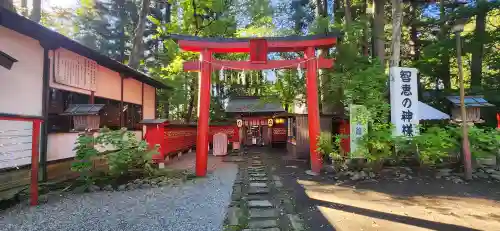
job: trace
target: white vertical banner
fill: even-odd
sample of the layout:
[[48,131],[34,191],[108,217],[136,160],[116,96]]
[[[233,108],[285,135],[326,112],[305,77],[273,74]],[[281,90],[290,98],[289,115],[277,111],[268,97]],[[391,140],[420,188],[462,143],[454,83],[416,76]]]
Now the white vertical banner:
[[412,137],[418,133],[417,127],[419,123],[418,98],[418,90],[417,75],[418,71],[416,68],[398,67],[391,67],[389,72],[390,76],[390,86],[391,108],[391,121],[395,127],[394,136],[401,136]]
[[363,157],[359,156],[359,152],[356,152],[357,148],[357,142],[367,133],[368,129],[368,123],[369,113],[366,107],[362,105],[355,105],[351,104],[350,107],[350,149],[351,157]]

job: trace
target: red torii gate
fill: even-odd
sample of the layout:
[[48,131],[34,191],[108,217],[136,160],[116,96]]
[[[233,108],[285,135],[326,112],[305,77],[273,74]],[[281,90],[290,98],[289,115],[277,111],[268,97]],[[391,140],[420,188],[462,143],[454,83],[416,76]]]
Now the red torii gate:
[[[290,68],[295,68],[299,65],[307,70],[306,75],[308,119],[310,142],[310,148],[311,170],[316,173],[320,172],[322,165],[322,161],[317,149],[317,138],[320,132],[317,75],[317,68],[329,68],[333,66],[334,60],[321,57],[316,58],[315,49],[331,48],[336,44],[338,36],[337,32],[324,35],[279,37],[261,38],[202,38],[193,36],[177,35],[171,35],[183,51],[200,52],[200,61],[188,61],[184,63],[184,71],[200,71],[199,88],[199,116],[197,132],[196,155],[196,176],[205,176],[207,171],[209,115],[210,101],[210,83],[212,70],[228,69],[247,70],[281,69]],[[213,60],[212,53],[250,53],[250,61],[237,61]],[[293,60],[267,60],[268,52],[304,52],[304,58]]]

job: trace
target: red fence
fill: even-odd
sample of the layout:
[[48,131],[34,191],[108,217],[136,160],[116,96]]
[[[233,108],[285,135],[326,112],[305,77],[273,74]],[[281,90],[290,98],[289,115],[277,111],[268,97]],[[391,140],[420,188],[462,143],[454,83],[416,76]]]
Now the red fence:
[[[153,156],[154,161],[162,162],[167,156],[191,149],[196,147],[197,129],[196,125],[190,124],[174,124],[167,122],[159,124],[146,124],[146,133],[144,137],[152,149],[156,144],[160,145],[158,155]],[[239,142],[239,131],[236,125],[210,125],[209,130],[209,143],[213,143],[213,135],[220,132],[227,134],[229,142]]]
[[[13,164],[14,166],[7,165],[6,167],[12,167],[17,166],[18,162],[31,164],[30,195],[30,203],[32,206],[38,204],[38,182],[40,137],[41,125],[44,120],[40,117],[6,114],[0,113],[0,121],[4,121],[16,123],[21,123],[26,124],[21,127],[29,127],[29,129],[10,129],[9,124],[5,123],[0,126],[0,163]],[[25,144],[31,144],[31,148],[26,149],[22,147]],[[21,130],[27,131],[29,135],[21,134]],[[23,136],[31,140],[29,141],[21,140]],[[29,159],[32,161],[24,161],[24,159]],[[28,154],[23,155],[25,152]]]
[[275,125],[272,129],[272,142],[275,143],[281,143],[279,142],[285,143],[287,140],[287,129],[284,125],[278,126],[280,125]]

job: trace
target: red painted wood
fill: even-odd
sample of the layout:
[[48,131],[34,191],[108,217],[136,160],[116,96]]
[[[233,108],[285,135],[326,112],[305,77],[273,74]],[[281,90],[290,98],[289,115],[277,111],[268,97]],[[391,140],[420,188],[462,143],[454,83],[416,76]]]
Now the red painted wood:
[[265,64],[267,61],[267,55],[268,51],[267,42],[265,39],[253,39],[249,41],[250,45],[250,62],[254,64]]
[[[319,110],[318,98],[317,77],[317,67],[315,59],[310,59],[307,63],[306,81],[307,101],[308,121],[310,141],[310,148],[311,170],[314,172],[319,174],[322,167],[322,160],[320,155],[317,149],[317,139],[319,135],[320,131]],[[313,47],[309,47],[305,52],[305,58],[308,59],[315,57],[315,50]]]
[[239,136],[238,129],[236,125],[223,125],[221,126],[210,126],[209,133],[209,141],[212,145],[213,143],[213,135],[220,132],[225,133],[228,137],[228,141],[231,142],[238,142],[239,140]]
[[201,65],[201,72],[199,84],[199,100],[198,104],[199,112],[198,128],[197,133],[198,135],[196,145],[196,175],[200,177],[201,176],[206,176],[207,171],[208,151],[208,141],[209,121],[210,97],[211,87],[210,83],[211,77],[211,71],[212,52],[205,50],[201,52],[200,57],[202,62]]
[[41,121],[40,120],[36,120],[31,123],[33,123],[32,134],[32,143],[31,170],[31,177],[30,194],[31,198],[30,205],[34,206],[38,204],[38,183],[39,161],[39,147],[40,133],[40,129]]
[[496,118],[497,116],[497,124],[498,122],[497,127],[498,128],[500,129],[500,113],[497,113]]
[[150,149],[154,149],[158,145],[159,147],[158,152],[159,153],[152,156],[153,161],[158,163],[159,162],[163,162],[165,158],[165,154],[164,156],[165,151],[165,147],[163,144],[163,136],[165,129],[165,128],[164,124],[147,124],[146,127],[146,133],[144,136],[145,141],[147,142]]
[[[263,64],[257,64],[250,61],[242,61],[220,60],[212,60],[213,66],[213,70],[220,70],[223,66],[225,70],[233,68],[235,69],[254,70],[279,69],[297,69],[297,66],[300,62],[301,68],[306,69],[307,66],[303,59],[298,59],[296,60],[270,60]],[[187,61],[183,63],[183,67],[184,71],[200,71],[200,61]],[[318,60],[318,68],[324,69],[328,68],[332,68],[334,63],[334,59],[326,59],[320,57]]]
[[341,122],[341,124],[338,133],[345,136],[347,138],[342,138],[341,141],[341,145],[342,149],[345,153],[343,154],[350,152],[350,126],[349,121],[345,121],[345,120]]
[[274,125],[272,129],[272,143],[276,143],[285,142],[287,141],[287,129],[285,125],[284,124],[280,124],[278,125]]
[[[252,50],[250,48],[250,44],[248,41],[236,42],[224,42],[206,41],[200,40],[196,41],[190,40],[179,40],[178,43],[181,49],[185,51],[200,52],[206,49],[214,53],[248,53]],[[336,44],[337,40],[336,38],[323,38],[319,39],[309,40],[277,41],[269,40],[267,42],[268,52],[284,52],[305,51],[308,47],[319,48],[328,48],[332,47]]]

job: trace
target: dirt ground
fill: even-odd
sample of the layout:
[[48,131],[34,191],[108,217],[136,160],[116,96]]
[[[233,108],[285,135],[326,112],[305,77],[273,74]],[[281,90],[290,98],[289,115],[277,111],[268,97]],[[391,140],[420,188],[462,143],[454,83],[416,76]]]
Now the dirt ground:
[[298,211],[305,219],[309,230],[317,231],[326,230],[351,231],[358,230],[410,231],[417,230],[500,230],[500,184],[494,182],[476,181],[465,184],[458,184],[442,179],[415,176],[409,180],[400,182],[390,179],[385,180],[378,178],[376,182],[339,181],[328,175],[316,176],[310,176],[303,173],[307,167],[307,163],[283,158],[283,154],[274,154],[276,172],[283,177],[286,190],[293,192],[293,197]]

